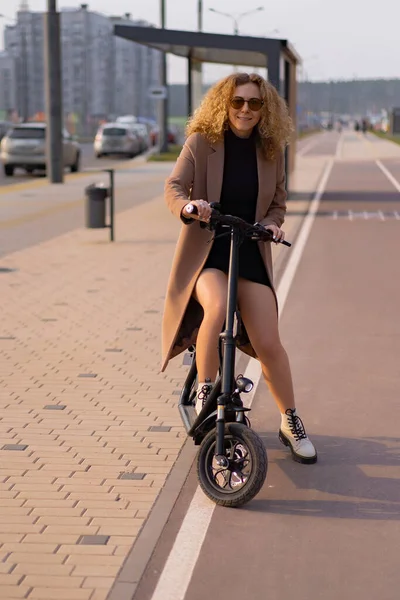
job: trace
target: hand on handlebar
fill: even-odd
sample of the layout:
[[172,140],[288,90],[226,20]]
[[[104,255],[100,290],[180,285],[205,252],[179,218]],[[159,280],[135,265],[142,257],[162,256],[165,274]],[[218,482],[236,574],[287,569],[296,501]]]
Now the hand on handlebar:
[[285,237],[285,232],[282,230],[277,226],[273,224],[272,224],[265,226],[265,230],[266,229],[272,232],[272,241],[276,243],[276,244],[281,243],[284,241]]
[[207,201],[203,200],[191,200],[189,204],[184,207],[183,212],[184,216],[206,222],[209,222],[212,213],[212,209]]
[[190,218],[195,218],[203,222],[199,226],[203,228],[208,227],[207,223],[212,227],[219,223],[225,226],[236,228],[243,234],[251,239],[265,241],[274,241],[276,244],[281,243],[289,247],[292,245],[284,239],[285,235],[283,231],[277,226],[272,224],[265,227],[258,223],[251,225],[242,219],[231,215],[220,215],[220,205],[213,203],[209,204],[203,200],[189,202],[183,209],[182,214]]

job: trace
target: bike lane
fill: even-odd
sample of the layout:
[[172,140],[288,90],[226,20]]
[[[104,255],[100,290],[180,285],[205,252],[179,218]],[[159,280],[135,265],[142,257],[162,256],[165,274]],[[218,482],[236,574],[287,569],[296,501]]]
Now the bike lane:
[[[296,464],[278,440],[279,416],[263,382],[258,387],[251,414],[252,426],[262,436],[268,452],[269,469],[265,485],[257,497],[242,509],[232,510],[215,507],[208,526],[202,531],[201,513],[193,523],[191,546],[197,544],[200,550],[194,561],[192,548],[180,548],[180,562],[175,558],[169,579],[165,576],[165,560],[170,560],[175,539],[197,486],[195,474],[191,473],[135,596],[135,600],[202,599],[208,595],[230,600],[268,598],[272,600],[347,599],[353,598],[397,600],[400,580],[397,551],[400,528],[400,445],[397,430],[397,401],[399,384],[398,359],[400,352],[398,244],[400,195],[373,159],[356,161],[337,161],[333,166],[304,252],[294,278],[281,318],[282,339],[291,359],[298,406],[308,432],[318,449],[319,462],[313,466]],[[185,569],[188,586],[182,587],[177,572]],[[205,498],[198,511],[209,504]],[[192,555],[192,561],[185,561],[185,555]]]

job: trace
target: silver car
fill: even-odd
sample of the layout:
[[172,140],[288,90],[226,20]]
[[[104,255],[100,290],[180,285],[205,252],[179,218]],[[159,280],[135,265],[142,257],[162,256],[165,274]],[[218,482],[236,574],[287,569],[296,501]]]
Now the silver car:
[[107,123],[100,128],[95,138],[94,145],[94,153],[97,158],[108,155],[125,155],[132,158],[140,153],[140,139],[136,132],[132,130],[131,126],[119,123]]
[[148,150],[150,146],[150,138],[148,130],[146,125],[142,123],[137,123],[132,125],[132,129],[136,132],[139,138],[140,142],[140,152],[144,152]]
[[12,127],[12,123],[5,121],[0,121],[0,141],[11,127]]
[[[46,170],[46,123],[25,123],[13,126],[2,139],[0,146],[0,159],[4,167],[5,176],[13,176],[15,168],[21,168],[25,169],[27,173],[31,173],[35,170]],[[81,153],[79,144],[64,129],[63,134],[63,157],[64,167],[70,168],[71,172],[78,172],[80,165],[80,157]]]

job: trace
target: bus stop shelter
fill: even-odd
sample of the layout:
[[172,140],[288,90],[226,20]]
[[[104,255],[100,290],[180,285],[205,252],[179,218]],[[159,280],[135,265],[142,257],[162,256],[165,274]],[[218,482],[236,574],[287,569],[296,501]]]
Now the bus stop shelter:
[[[114,27],[114,35],[128,40],[154,48],[165,53],[170,53],[187,59],[188,79],[188,100],[187,113],[189,117],[199,103],[203,95],[201,69],[202,63],[212,63],[234,65],[240,65],[249,69],[256,68],[266,68],[268,73],[268,79],[286,100],[293,123],[296,127],[296,102],[297,92],[296,67],[300,62],[300,58],[291,46],[287,40],[271,38],[261,38],[237,35],[226,35],[198,32],[172,30],[149,27],[134,26],[127,23],[116,23]],[[296,147],[295,149],[295,134],[286,154],[286,164],[288,177],[294,167]]]

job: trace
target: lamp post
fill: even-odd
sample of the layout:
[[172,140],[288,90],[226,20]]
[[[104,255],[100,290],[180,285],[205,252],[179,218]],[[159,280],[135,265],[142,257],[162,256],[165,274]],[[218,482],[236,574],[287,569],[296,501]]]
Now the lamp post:
[[202,31],[203,27],[203,4],[202,0],[198,0],[198,31]]
[[[216,10],[217,9],[209,8],[211,12],[230,18],[233,22],[234,26],[234,35],[239,35],[239,22],[245,17],[260,11],[264,11],[264,7],[262,6],[257,7],[257,8],[235,15]],[[234,72],[237,72],[237,67],[235,64],[234,68]]]
[[229,18],[233,21],[234,25],[234,34],[239,36],[239,23],[243,18],[252,14],[260,11],[264,11],[264,7],[262,6],[257,7],[257,8],[235,15],[217,10],[213,8],[209,8],[210,11],[215,13]]
[[47,165],[48,177],[52,183],[63,183],[64,174],[63,161],[62,124],[63,118],[61,84],[61,59],[60,36],[60,13],[57,11],[56,0],[47,0],[47,11],[45,14],[45,76],[46,110],[47,131],[46,135],[47,153]]
[[[160,86],[166,91],[165,97],[158,100],[159,104],[159,152],[163,153],[168,151],[168,101],[167,97],[168,93],[167,82],[167,66],[166,53],[162,51],[160,63]],[[160,14],[161,28],[164,29],[166,24],[166,11],[165,0],[160,0]]]

